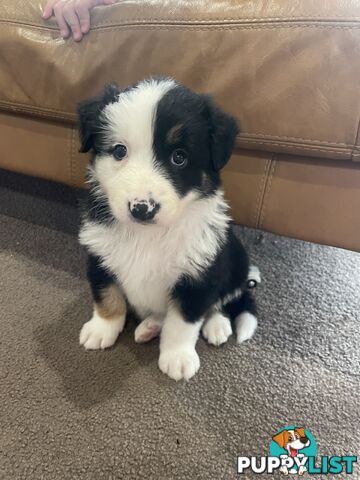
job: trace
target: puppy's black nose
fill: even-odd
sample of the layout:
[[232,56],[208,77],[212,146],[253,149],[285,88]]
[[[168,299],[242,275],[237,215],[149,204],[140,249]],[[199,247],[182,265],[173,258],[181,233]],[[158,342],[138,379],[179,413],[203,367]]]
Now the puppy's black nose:
[[308,441],[308,438],[305,436],[300,438],[301,443],[305,445]]
[[160,205],[153,200],[152,199],[148,200],[137,200],[137,199],[133,201],[128,203],[129,210],[133,218],[139,221],[143,222],[147,222],[152,220],[160,209]]

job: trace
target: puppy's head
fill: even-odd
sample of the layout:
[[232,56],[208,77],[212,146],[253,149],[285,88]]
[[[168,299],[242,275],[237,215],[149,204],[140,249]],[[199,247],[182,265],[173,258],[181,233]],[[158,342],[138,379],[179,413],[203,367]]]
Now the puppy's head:
[[235,120],[215,106],[209,97],[196,94],[170,79],[150,79],[122,91],[115,85],[107,86],[101,95],[80,104],[79,109],[81,152],[92,150],[94,154],[90,169],[91,175],[90,181],[99,196],[106,198],[113,216],[121,222],[170,225],[188,205],[214,193],[220,185],[219,171],[229,161],[238,129]]
[[310,442],[307,436],[306,436],[304,428],[296,428],[293,430],[284,430],[280,432],[272,438],[281,448],[288,449],[290,450],[292,455],[296,453],[297,451],[307,447],[310,445]]

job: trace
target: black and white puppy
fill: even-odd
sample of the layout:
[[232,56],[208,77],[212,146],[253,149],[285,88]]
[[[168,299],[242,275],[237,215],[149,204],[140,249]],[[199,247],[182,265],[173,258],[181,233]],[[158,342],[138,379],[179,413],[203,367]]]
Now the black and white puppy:
[[149,79],[122,91],[115,85],[107,86],[102,94],[79,105],[81,152],[94,151],[88,170],[89,193],[87,207],[80,233],[80,242],[89,251],[88,276],[94,299],[94,316],[82,327],[79,343],[87,349],[102,349],[112,346],[124,327],[127,307],[133,308],[142,321],[135,331],[135,341],[142,342],[160,334],[159,369],[175,380],[189,379],[199,370],[200,362],[195,349],[200,330],[209,343],[219,345],[227,341],[234,323],[238,343],[250,338],[257,327],[254,301],[247,287],[249,264],[245,250],[233,234],[221,185],[219,173],[230,158],[238,128],[234,119],[217,108],[208,96],[196,94],[171,79]]

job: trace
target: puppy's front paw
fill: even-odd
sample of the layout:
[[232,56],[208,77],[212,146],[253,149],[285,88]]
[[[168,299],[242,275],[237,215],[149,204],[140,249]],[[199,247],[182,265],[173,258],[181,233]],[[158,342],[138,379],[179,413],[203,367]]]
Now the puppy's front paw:
[[163,322],[163,319],[150,315],[137,326],[134,333],[135,341],[137,343],[145,343],[151,340],[156,337],[160,334]]
[[200,361],[195,349],[187,349],[185,350],[175,350],[162,352],[160,355],[158,364],[161,371],[166,374],[171,378],[177,381],[183,379],[188,380],[193,377],[200,367]]
[[203,335],[208,342],[213,345],[218,346],[226,342],[231,334],[232,332],[231,324],[230,319],[218,312],[212,315],[206,322],[202,330]]
[[113,319],[103,319],[95,312],[91,320],[84,324],[80,333],[80,345],[82,345],[89,350],[104,349],[112,346],[115,342],[119,334],[123,329],[125,321],[125,318]]

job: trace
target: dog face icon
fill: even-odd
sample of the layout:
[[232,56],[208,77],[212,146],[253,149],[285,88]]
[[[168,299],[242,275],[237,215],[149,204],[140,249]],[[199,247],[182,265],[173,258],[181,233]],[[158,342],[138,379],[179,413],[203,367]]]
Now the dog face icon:
[[310,444],[310,439],[306,436],[304,428],[296,428],[292,430],[284,430],[280,432],[271,438],[279,445],[279,446],[287,451],[290,457],[296,457],[301,449],[308,447]]

